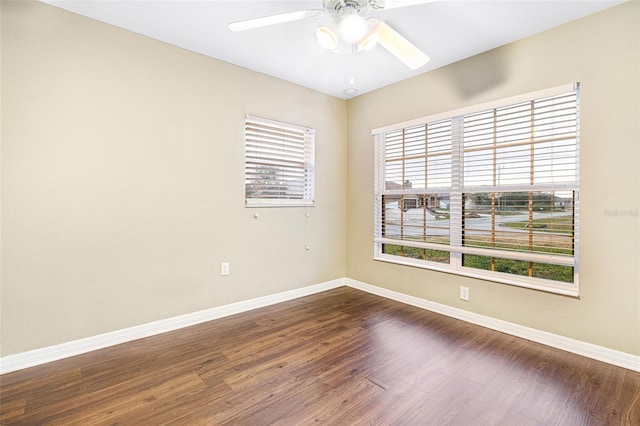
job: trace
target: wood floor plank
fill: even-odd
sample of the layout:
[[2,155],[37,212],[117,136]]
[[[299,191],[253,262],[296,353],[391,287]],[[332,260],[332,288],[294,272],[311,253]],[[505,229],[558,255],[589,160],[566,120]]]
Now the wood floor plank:
[[169,399],[193,388],[204,389],[204,383],[196,374],[183,374],[181,375],[155,380],[142,384],[135,382],[130,382],[114,386],[94,392],[75,396],[64,401],[31,410],[27,409],[24,417],[19,419],[21,424],[50,424],[54,425],[77,424],[113,424],[114,418],[121,415],[126,415],[132,410],[138,409],[141,404],[150,404],[158,400]]
[[588,367],[580,372],[580,380],[574,392],[577,402],[589,415],[596,423],[603,424],[627,421],[628,424],[640,424],[636,410],[636,416],[630,410],[625,413],[619,408],[626,407],[638,407],[637,401],[640,396],[640,378],[635,374],[595,360],[586,360]]
[[24,416],[25,412],[26,403],[26,399],[13,399],[5,402],[0,399],[0,420],[6,421],[18,419]]
[[330,389],[327,385],[312,378],[301,380],[296,379],[285,373],[279,377],[279,381],[268,386],[257,386],[250,392],[246,394],[234,392],[218,400],[213,404],[193,415],[183,418],[192,424],[200,422],[207,424],[242,424],[240,419],[254,418],[257,424],[269,424],[260,420],[262,415],[266,415],[272,411],[271,415],[275,414],[282,415],[289,412],[290,406],[287,402],[290,398],[294,398],[298,393],[303,392],[310,395],[317,395],[326,392]]
[[334,425],[370,424],[379,425],[401,424],[402,419],[408,419],[410,414],[423,404],[427,397],[426,393],[412,385],[404,381],[398,381],[392,386],[376,393],[340,417],[331,419],[328,423]]
[[332,422],[336,422],[346,424],[342,419],[347,416],[359,406],[371,400],[373,396],[385,392],[380,388],[367,380],[357,376],[353,376],[337,386],[331,386],[328,391],[321,394],[314,398],[311,404],[308,399],[300,401],[300,405],[304,403],[305,409],[303,413],[293,416],[289,415],[282,418],[276,423],[283,426],[293,424],[327,424]]
[[349,316],[339,313],[328,313],[315,318],[311,321],[299,322],[288,327],[284,328],[279,328],[270,333],[259,338],[245,343],[237,345],[231,349],[223,351],[226,356],[232,360],[255,354],[258,347],[261,352],[267,352],[271,349],[276,348],[281,348],[286,345],[296,345],[313,338],[314,332],[322,333],[326,330],[331,330],[345,327],[340,323]]
[[402,422],[406,424],[430,424],[434,425],[453,424],[457,424],[457,419],[474,398],[481,393],[483,386],[471,380],[459,375],[454,375],[449,377],[441,385],[429,392],[424,400],[402,419]]
[[0,376],[0,422],[4,425],[76,424],[187,425],[356,425],[504,425],[509,426],[640,425],[640,373],[599,362],[349,288],[340,288],[74,357]]
[[[612,413],[606,420],[612,424],[617,421],[626,425],[640,425],[640,374],[627,370],[625,373],[625,377],[621,394]],[[611,418],[615,416],[620,416],[617,418]]]
[[[7,376],[8,380],[0,380],[0,402],[3,403],[7,400],[26,398],[41,394],[54,393],[60,392],[61,389],[70,387],[74,384],[80,384],[82,380],[81,375],[81,369],[77,366],[71,369],[63,368],[57,371],[50,365],[34,367],[0,376],[1,379]],[[20,380],[21,374],[24,374],[24,378]]]

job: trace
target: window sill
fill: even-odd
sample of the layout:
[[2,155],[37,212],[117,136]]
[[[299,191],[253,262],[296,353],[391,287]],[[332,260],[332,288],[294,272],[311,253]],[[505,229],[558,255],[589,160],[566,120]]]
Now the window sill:
[[537,278],[523,277],[497,272],[486,271],[463,267],[459,269],[454,269],[451,265],[408,258],[402,258],[390,255],[380,254],[372,259],[378,261],[430,270],[458,275],[498,283],[511,285],[550,293],[578,298],[579,294],[578,286],[575,284],[562,285],[554,281]]
[[314,200],[278,200],[256,199],[246,199],[245,203],[245,207],[250,208],[277,207],[314,207],[315,205]]

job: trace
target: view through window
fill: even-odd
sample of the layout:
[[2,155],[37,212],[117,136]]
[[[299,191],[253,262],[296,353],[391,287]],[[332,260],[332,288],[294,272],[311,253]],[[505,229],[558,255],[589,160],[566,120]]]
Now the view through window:
[[478,107],[375,130],[376,150],[376,223],[374,239],[376,259],[468,275],[502,282],[575,295],[578,289],[578,194],[579,86],[575,84]]

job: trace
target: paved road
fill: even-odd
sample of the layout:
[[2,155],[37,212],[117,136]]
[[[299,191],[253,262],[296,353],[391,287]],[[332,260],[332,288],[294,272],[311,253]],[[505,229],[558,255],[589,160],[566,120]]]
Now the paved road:
[[[415,228],[405,226],[404,231],[404,236],[422,236],[422,227],[423,213],[421,209],[409,209],[403,216],[406,225],[415,225]],[[432,215],[427,215],[427,225],[428,235],[436,236],[449,235],[450,220],[436,220]],[[387,214],[390,219],[387,223],[387,235],[399,235],[400,231],[399,222],[400,214],[398,209],[388,209]],[[467,218],[466,223],[469,228],[480,230],[491,230],[491,219],[490,215],[483,215],[478,218]],[[505,216],[496,216],[496,227],[497,229],[505,223],[514,222],[519,222],[528,220],[528,214],[521,214]],[[533,215],[534,220],[537,219],[556,218],[570,216],[571,212],[536,213],[535,211]],[[523,228],[504,228],[509,231],[527,233],[529,229]]]

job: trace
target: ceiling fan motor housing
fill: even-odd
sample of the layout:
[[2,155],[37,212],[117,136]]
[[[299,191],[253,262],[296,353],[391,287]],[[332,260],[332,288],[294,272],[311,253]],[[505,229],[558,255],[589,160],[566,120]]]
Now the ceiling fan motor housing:
[[[359,14],[361,13],[365,15],[369,12],[370,6],[370,0],[324,0],[324,9],[331,12],[334,11],[339,15],[343,15],[346,11],[348,13],[354,11]],[[376,3],[376,0],[372,0],[373,3]]]

